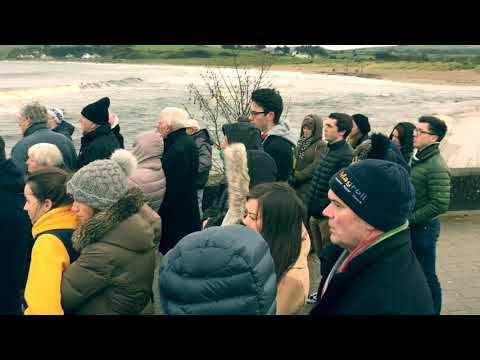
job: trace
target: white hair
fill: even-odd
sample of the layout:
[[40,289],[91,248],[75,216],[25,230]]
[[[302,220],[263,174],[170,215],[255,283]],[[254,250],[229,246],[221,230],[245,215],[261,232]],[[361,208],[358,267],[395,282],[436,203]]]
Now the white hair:
[[59,149],[56,145],[48,143],[38,143],[28,148],[28,157],[35,161],[38,165],[42,166],[55,167],[62,167],[64,164],[63,157]]
[[168,126],[172,128],[172,131],[174,131],[185,127],[186,122],[189,120],[189,116],[187,112],[181,108],[171,107],[166,107],[159,113],[159,118],[163,122]]

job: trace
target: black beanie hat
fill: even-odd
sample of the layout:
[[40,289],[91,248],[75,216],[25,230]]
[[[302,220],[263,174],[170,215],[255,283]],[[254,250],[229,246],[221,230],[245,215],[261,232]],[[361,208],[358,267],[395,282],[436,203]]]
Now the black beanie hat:
[[368,134],[371,130],[368,117],[365,116],[361,114],[355,114],[351,116],[353,120],[362,134],[364,135]]
[[415,191],[407,172],[403,167],[393,162],[373,159],[367,159],[355,163],[339,171],[330,179],[329,184],[332,191],[358,216],[377,229],[386,232],[391,230],[405,223],[412,213],[415,202]]
[[81,111],[81,115],[93,122],[99,125],[108,124],[109,117],[109,113],[108,109],[110,105],[110,100],[107,96],[97,101],[88,105]]

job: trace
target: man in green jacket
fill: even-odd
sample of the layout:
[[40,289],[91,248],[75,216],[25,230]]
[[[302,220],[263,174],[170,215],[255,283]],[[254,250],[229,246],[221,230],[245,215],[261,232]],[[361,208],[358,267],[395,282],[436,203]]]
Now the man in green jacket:
[[412,247],[425,274],[431,290],[436,314],[440,314],[441,308],[441,287],[435,270],[436,258],[436,245],[440,232],[440,225],[439,216],[447,211],[449,206],[451,185],[448,166],[442,157],[439,150],[439,144],[446,134],[447,127],[444,121],[432,116],[421,116],[414,132],[414,147],[418,150],[413,159],[411,174],[412,180],[416,193],[416,202],[413,214],[410,220],[411,228]]

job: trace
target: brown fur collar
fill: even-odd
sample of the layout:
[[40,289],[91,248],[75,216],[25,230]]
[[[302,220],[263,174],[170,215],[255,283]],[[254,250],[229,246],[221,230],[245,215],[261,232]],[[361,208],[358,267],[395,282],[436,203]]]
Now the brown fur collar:
[[123,221],[138,212],[145,202],[143,193],[137,186],[129,189],[126,195],[116,203],[106,210],[98,212],[90,219],[76,230],[72,235],[72,239],[73,247],[78,251],[80,251],[88,245],[97,242],[104,237],[107,233],[111,231]]

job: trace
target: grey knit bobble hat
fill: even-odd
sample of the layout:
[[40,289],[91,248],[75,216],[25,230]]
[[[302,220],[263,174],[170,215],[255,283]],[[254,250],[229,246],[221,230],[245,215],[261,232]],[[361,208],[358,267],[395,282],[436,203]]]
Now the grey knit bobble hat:
[[137,160],[128,150],[119,149],[112,154],[111,159],[93,161],[79,170],[67,183],[67,192],[73,196],[74,200],[85,204],[97,210],[105,210],[117,202],[124,197],[128,190],[128,178],[135,170],[137,166]]

